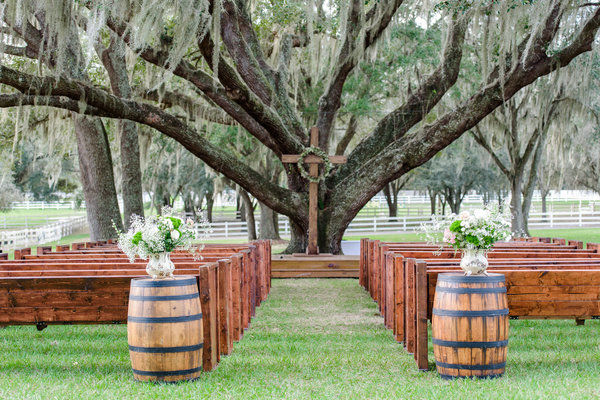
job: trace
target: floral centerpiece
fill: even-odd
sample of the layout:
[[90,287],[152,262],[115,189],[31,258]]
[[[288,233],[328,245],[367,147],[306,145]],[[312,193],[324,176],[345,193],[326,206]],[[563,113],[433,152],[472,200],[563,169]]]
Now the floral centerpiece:
[[132,216],[129,230],[125,232],[118,231],[118,246],[129,258],[130,262],[134,262],[136,258],[149,259],[146,272],[154,279],[172,278],[175,267],[170,258],[170,253],[176,249],[186,250],[192,252],[199,250],[198,246],[192,243],[197,238],[193,220],[189,218],[184,222],[180,218],[173,216],[171,209],[163,209],[163,215],[153,216],[145,218],[136,215]]
[[[487,252],[495,242],[509,240],[511,236],[510,227],[510,218],[495,209],[485,208],[471,211],[464,211],[457,215],[453,214],[442,218],[434,217],[432,224],[425,228],[430,239],[435,237],[429,234],[432,229],[438,232],[443,231],[443,237],[442,242],[449,245],[462,252],[461,267],[467,275],[487,274],[486,270],[488,266]],[[435,242],[440,242],[436,240],[429,240]]]

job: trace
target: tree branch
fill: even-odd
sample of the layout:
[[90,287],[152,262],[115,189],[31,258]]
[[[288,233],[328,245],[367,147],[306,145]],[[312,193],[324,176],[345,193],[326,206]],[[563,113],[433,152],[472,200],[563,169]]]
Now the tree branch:
[[[338,61],[325,90],[319,101],[317,124],[320,133],[319,146],[323,149],[327,150],[334,119],[341,105],[341,96],[344,84],[348,76],[354,69],[360,60],[360,55],[368,48],[375,43],[390,23],[392,18],[404,0],[396,0],[376,2],[374,6],[363,17],[363,6],[365,2],[360,0],[350,0],[345,36],[342,40],[342,44],[337,57]],[[367,26],[364,38],[360,36],[361,29],[366,25]]]
[[332,177],[336,182],[340,182],[378,153],[395,141],[400,139],[411,128],[425,117],[455,83],[458,77],[462,55],[466,29],[468,25],[470,14],[466,14],[462,18],[454,17],[450,24],[447,39],[442,52],[440,65],[428,76],[424,79],[419,87],[409,95],[405,103],[384,117],[377,125],[371,134],[361,141],[349,155],[347,164],[340,166],[338,174]]
[[356,134],[358,123],[356,116],[352,114],[349,121],[344,135],[339,142],[336,148],[335,155],[343,155],[345,152],[350,142]]
[[239,9],[234,0],[223,0],[223,12],[221,16],[221,36],[226,47],[229,53],[235,62],[234,64],[236,69],[249,88],[268,106],[273,102],[274,71],[265,63],[259,44],[247,15],[243,15],[243,9]]
[[148,90],[142,89],[136,91],[141,98],[155,102],[165,109],[177,106],[194,113],[201,119],[211,122],[223,125],[235,125],[236,121],[230,116],[224,112],[219,108],[204,104],[192,97],[178,91],[165,91],[160,94],[158,89],[154,89]]
[[509,170],[500,159],[491,147],[477,126],[475,126],[472,135],[474,139],[481,147],[485,149],[487,153],[491,156],[493,160],[501,171],[501,172],[507,176],[509,176],[510,172]]
[[[284,152],[295,152],[302,148],[302,144],[287,135],[273,137],[267,128],[271,125],[278,126],[272,122],[277,120],[273,112],[257,99],[252,99],[252,95],[243,91],[243,87],[232,90],[224,89],[215,84],[212,77],[204,72],[196,69],[185,60],[181,60],[179,64],[174,68],[173,73],[189,82],[201,91],[255,137],[279,156]],[[166,63],[168,59],[168,52],[157,50],[147,45],[139,54],[142,59],[161,68],[166,68]],[[131,48],[131,38],[126,23],[107,17],[107,26],[127,43]],[[255,116],[262,117],[256,120]],[[240,103],[244,104],[243,108]]]
[[336,114],[341,105],[341,96],[344,84],[348,76],[357,64],[359,60],[359,50],[363,49],[365,43],[359,43],[359,37],[361,30],[365,23],[364,19],[363,10],[364,0],[350,0],[346,24],[346,30],[342,39],[340,49],[336,57],[337,61],[334,69],[331,74],[325,90],[319,100],[318,105],[318,113],[316,126],[319,128],[319,146],[326,151],[328,147],[331,128],[332,128]]
[[[242,186],[270,208],[301,220],[306,212],[304,198],[298,194],[270,182],[240,160],[211,143],[190,127],[175,117],[152,105],[116,97],[102,90],[71,79],[46,77],[42,78],[23,73],[0,65],[0,83],[13,87],[27,96],[58,98],[65,97],[71,100],[64,108],[79,112],[72,107],[73,101],[79,104],[87,104],[88,113],[97,112],[97,115],[134,121],[151,127],[174,139],[216,171],[221,173]],[[60,106],[63,104],[57,103],[52,106]]]

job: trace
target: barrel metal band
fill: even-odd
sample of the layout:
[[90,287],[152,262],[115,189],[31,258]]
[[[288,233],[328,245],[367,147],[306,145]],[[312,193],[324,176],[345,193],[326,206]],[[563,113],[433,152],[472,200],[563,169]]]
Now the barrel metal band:
[[502,347],[507,346],[509,340],[495,341],[484,342],[466,341],[450,341],[433,338],[432,340],[433,344],[446,347],[463,348],[489,348]]
[[199,298],[199,292],[187,294],[182,295],[160,296],[141,296],[133,295],[129,297],[129,300],[142,301],[168,301],[185,300]]
[[485,275],[469,276],[454,274],[438,274],[438,281],[446,282],[465,283],[492,283],[505,282],[505,276],[501,274],[491,274],[487,276]]
[[500,316],[504,316],[509,314],[509,309],[483,310],[472,311],[460,310],[452,310],[438,309],[434,308],[432,311],[433,315],[441,316],[462,317],[485,317]]
[[499,378],[503,376],[503,374],[497,374],[483,375],[459,376],[440,374],[439,377],[445,380],[465,379],[469,378],[470,379],[490,379]]
[[185,322],[198,320],[202,319],[202,313],[198,313],[200,314],[189,315],[174,317],[148,317],[128,316],[128,322],[141,323],[166,323]]
[[195,278],[191,278],[189,279],[182,279],[176,280],[178,279],[170,280],[167,279],[163,280],[132,280],[132,287],[172,287],[193,285],[197,283]]
[[191,369],[184,370],[162,371],[149,371],[139,370],[133,369],[134,374],[146,376],[154,376],[161,377],[170,376],[187,375],[201,371],[203,367],[199,367]]
[[449,368],[467,370],[492,370],[505,368],[506,362],[496,364],[478,365],[456,364],[452,364],[436,361],[436,366],[444,368]]
[[175,353],[193,351],[199,350],[203,348],[203,343],[188,346],[168,347],[147,347],[135,346],[129,345],[129,350],[134,352],[147,353]]
[[436,287],[436,292],[452,293],[459,294],[474,294],[497,293],[506,293],[507,291],[506,287],[500,287],[480,288],[444,287]]

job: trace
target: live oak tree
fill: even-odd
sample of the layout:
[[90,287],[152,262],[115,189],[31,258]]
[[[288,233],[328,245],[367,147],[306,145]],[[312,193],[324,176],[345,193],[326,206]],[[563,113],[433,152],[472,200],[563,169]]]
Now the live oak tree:
[[540,79],[506,102],[472,130],[475,141],[485,149],[509,183],[511,196],[512,231],[515,236],[529,235],[528,220],[534,191],[539,185],[538,181],[540,168],[544,161],[547,142],[552,139],[551,151],[561,158],[567,150],[560,144],[565,136],[575,136],[576,127],[573,121],[574,114],[581,108],[581,103],[578,99],[587,88],[587,81],[580,76],[587,66],[580,65],[571,65]]
[[[184,0],[156,5],[156,1],[60,1],[62,13],[49,12],[50,2],[5,0],[3,34],[15,38],[6,54],[24,55],[32,50],[9,22],[28,22],[52,47],[44,46],[38,57],[68,58],[63,42],[54,40],[65,36],[65,26],[78,25],[81,41],[88,43],[118,39],[125,43],[132,62],[144,64],[149,78],[135,83],[138,95],[131,97],[91,83],[82,76],[43,66],[35,74],[3,62],[0,68],[0,83],[4,84],[0,107],[31,106],[62,108],[90,116],[127,120],[147,125],[176,140],[213,169],[229,178],[267,207],[290,218],[293,235],[288,251],[303,251],[306,245],[308,213],[307,183],[294,165],[285,167],[286,184],[274,183],[201,133],[203,123],[236,123],[277,158],[284,154],[300,154],[308,145],[308,127],[316,124],[320,133],[319,148],[328,153],[335,151],[334,134],[345,93],[345,85],[359,66],[374,60],[389,46],[403,47],[404,36],[390,37],[389,32],[420,19],[424,30],[441,30],[444,37],[435,67],[418,65],[387,71],[387,78],[396,79],[404,94],[380,100],[385,114],[353,148],[346,150],[348,162],[335,168],[319,187],[319,245],[322,251],[339,252],[343,232],[360,209],[385,185],[421,165],[535,80],[569,64],[575,58],[592,49],[600,22],[600,7],[595,3],[549,0],[524,5],[518,1],[445,2],[435,10],[423,9],[419,2],[397,0],[381,1],[348,0],[339,2],[311,1],[274,2],[233,0]],[[487,61],[479,71],[476,88],[458,97],[453,108],[444,112],[435,107],[461,80],[461,62],[466,48],[485,53]],[[177,97],[191,111],[182,115],[160,106],[162,99],[177,88],[184,96]],[[45,20],[46,29],[40,32],[38,15],[41,11],[53,17]]]

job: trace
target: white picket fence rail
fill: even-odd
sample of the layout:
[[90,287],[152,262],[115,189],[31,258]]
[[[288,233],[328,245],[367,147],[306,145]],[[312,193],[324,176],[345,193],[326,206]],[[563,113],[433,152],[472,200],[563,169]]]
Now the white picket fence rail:
[[84,229],[87,225],[87,220],[85,216],[66,217],[60,221],[32,229],[25,229],[13,231],[0,231],[0,246],[3,251],[16,248],[34,246],[56,241],[77,231]]
[[[430,216],[405,216],[392,218],[379,216],[371,217],[358,217],[353,220],[346,231],[346,235],[362,233],[405,233],[416,232],[423,224],[427,224],[430,220]],[[600,211],[587,211],[580,209],[574,212],[531,213],[528,220],[530,229],[561,228],[590,227],[600,227]],[[236,238],[248,236],[248,226],[246,222],[238,221],[232,222],[226,221],[210,223],[212,231],[211,237],[218,238]],[[280,216],[279,224],[280,235],[285,237],[290,235],[290,225],[288,219]],[[256,229],[258,234],[260,227],[260,221],[256,220]]]
[[[76,201],[58,201],[54,202],[38,201],[22,201],[18,202],[12,202],[10,208],[20,210],[25,209],[29,210],[30,209],[76,209]],[[85,208],[85,202],[81,202],[80,208]]]

